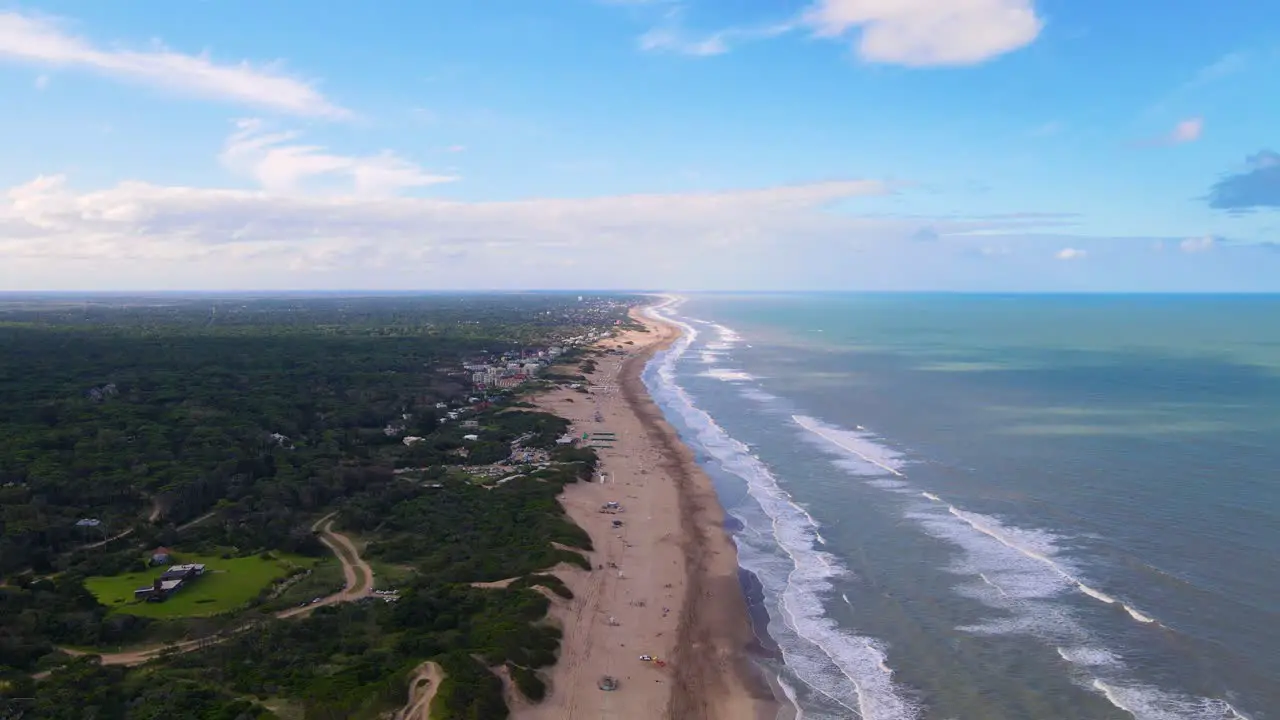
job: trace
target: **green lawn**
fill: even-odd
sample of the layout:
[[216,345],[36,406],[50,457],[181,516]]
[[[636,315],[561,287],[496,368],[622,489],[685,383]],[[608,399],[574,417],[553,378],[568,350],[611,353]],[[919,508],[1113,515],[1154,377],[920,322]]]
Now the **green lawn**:
[[154,618],[168,618],[212,616],[239,608],[257,596],[261,591],[299,567],[308,567],[316,562],[315,558],[281,555],[269,560],[256,556],[230,559],[182,554],[177,559],[183,563],[206,564],[206,572],[164,602],[152,603],[134,601],[134,590],[149,585],[168,568],[168,564],[146,571],[107,577],[93,577],[86,579],[85,584],[101,603],[118,612]]

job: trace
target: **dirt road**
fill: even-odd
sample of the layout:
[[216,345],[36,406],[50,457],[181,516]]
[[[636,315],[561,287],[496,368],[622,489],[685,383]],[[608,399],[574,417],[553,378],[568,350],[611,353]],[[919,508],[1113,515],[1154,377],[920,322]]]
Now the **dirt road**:
[[350,602],[371,595],[374,587],[374,572],[367,562],[362,559],[354,543],[346,536],[332,529],[334,512],[317,521],[312,527],[313,532],[319,532],[321,541],[332,551],[342,565],[344,577],[344,589],[309,605],[284,610],[275,615],[279,618],[287,618],[306,614],[317,608],[342,602]]
[[[332,529],[334,512],[313,523],[312,530],[320,533],[320,539],[335,555],[342,564],[345,582],[342,590],[309,605],[292,608],[275,613],[275,617],[283,619],[307,614],[318,607],[357,600],[370,595],[374,584],[374,574],[372,568],[361,557],[354,543],[346,536]],[[103,665],[115,665],[130,666],[141,664],[158,657],[168,651],[179,653],[189,652],[221,642],[235,634],[251,628],[252,623],[216,635],[170,644],[154,645],[123,652],[99,654]],[[93,653],[64,647],[59,649],[72,656],[85,656]]]
[[428,661],[417,667],[409,680],[409,692],[408,701],[404,707],[394,715],[394,720],[429,720],[430,705],[438,690],[440,683],[444,678],[442,669],[437,663]]

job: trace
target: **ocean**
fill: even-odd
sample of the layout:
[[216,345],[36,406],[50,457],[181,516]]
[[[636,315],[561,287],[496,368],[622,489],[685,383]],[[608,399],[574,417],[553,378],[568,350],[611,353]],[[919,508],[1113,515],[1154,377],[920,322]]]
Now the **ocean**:
[[730,521],[766,651],[759,658],[806,717],[884,720],[1215,720],[1280,718],[1280,320],[1280,296],[1038,296],[801,294],[689,296],[656,312],[684,328],[683,338],[649,364],[644,377],[655,400],[713,478]]

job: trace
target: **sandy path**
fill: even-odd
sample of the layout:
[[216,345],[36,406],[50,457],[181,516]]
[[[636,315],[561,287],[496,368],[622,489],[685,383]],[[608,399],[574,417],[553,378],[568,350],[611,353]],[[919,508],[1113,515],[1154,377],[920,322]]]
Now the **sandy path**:
[[[343,590],[308,605],[288,609],[275,613],[275,617],[282,619],[304,615],[318,607],[357,600],[371,594],[374,582],[374,571],[361,557],[354,543],[346,536],[332,529],[334,512],[313,523],[312,530],[320,533],[320,539],[335,555],[342,564],[345,582]],[[103,665],[116,665],[131,666],[141,664],[160,656],[168,651],[180,654],[216,644],[235,634],[252,628],[254,624],[247,624],[217,635],[169,644],[154,645],[123,652],[99,654]],[[63,652],[73,656],[96,654],[69,648],[58,648]]]
[[176,530],[180,532],[212,518],[216,513],[216,511],[210,511],[184,524],[177,527]]
[[129,528],[115,535],[102,540],[77,546],[74,550],[78,551],[97,548],[106,545],[122,538],[127,537],[133,534],[134,528]]
[[357,548],[350,538],[333,530],[333,516],[337,513],[332,513],[317,521],[312,527],[313,532],[319,532],[321,541],[332,551],[342,565],[344,577],[344,589],[309,605],[292,608],[276,613],[277,618],[287,618],[306,614],[317,608],[342,602],[355,601],[372,594],[374,583],[374,571],[360,555]]
[[444,677],[442,669],[437,663],[428,661],[417,667],[409,680],[409,696],[405,707],[395,714],[393,720],[430,720],[430,705],[435,696]]
[[[748,690],[730,656],[739,655],[752,636],[737,577],[736,552],[722,529],[723,517],[710,484],[647,395],[640,376],[650,355],[679,336],[675,327],[636,315],[651,332],[630,332],[602,344],[628,353],[597,357],[597,370],[589,376],[591,396],[559,388],[536,399],[539,407],[570,419],[573,433],[615,432],[613,447],[598,449],[600,464],[597,482],[571,484],[560,497],[568,515],[590,534],[596,551],[588,554],[596,570],[560,569],[555,571],[575,593],[573,601],[554,601],[551,616],[565,628],[560,659],[548,672],[550,691],[542,704],[514,709],[517,720],[560,720],[610,718],[717,718],[744,720],[776,714],[770,695],[766,701],[757,688]],[[620,687],[609,693],[597,687],[604,674],[618,679]],[[623,512],[615,515],[598,512],[609,500],[621,503]],[[638,658],[643,654],[670,662],[665,668]],[[687,498],[695,487],[705,487],[696,505]],[[712,699],[690,703],[687,697],[695,693]],[[705,530],[690,526],[694,523],[709,523]]]

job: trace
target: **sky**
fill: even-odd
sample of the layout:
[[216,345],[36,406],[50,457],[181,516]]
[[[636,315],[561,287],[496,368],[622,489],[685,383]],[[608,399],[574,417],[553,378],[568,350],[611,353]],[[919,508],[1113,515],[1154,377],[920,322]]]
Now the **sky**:
[[533,289],[1097,291],[1280,291],[1280,39],[1280,3],[1148,0],[483,0],[471,2],[252,2],[248,0],[0,2],[0,290]]

